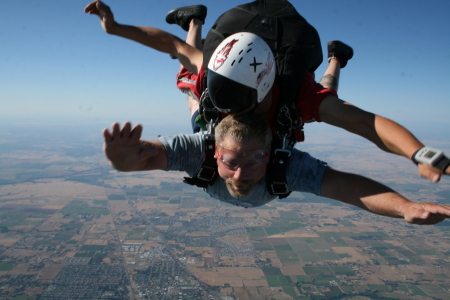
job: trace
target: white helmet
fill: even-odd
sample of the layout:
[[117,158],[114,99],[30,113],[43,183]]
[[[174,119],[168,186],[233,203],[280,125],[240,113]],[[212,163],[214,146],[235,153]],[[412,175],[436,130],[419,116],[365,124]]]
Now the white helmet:
[[213,53],[208,65],[207,84],[209,95],[215,107],[222,112],[231,113],[238,113],[248,108],[254,104],[260,103],[270,90],[274,82],[276,71],[274,56],[268,44],[261,38],[253,33],[245,32],[239,32],[228,37],[222,41]]

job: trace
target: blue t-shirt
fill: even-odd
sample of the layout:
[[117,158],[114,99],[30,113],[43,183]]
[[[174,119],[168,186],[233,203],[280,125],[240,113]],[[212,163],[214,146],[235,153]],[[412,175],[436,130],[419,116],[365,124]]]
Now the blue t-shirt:
[[[172,136],[160,137],[159,140],[164,145],[167,155],[167,166],[166,171],[184,171],[192,177],[195,176],[200,169],[205,158],[205,150],[204,137],[201,132],[196,134],[183,134]],[[310,193],[320,196],[320,192],[323,178],[327,164],[312,157],[307,153],[291,148],[291,155],[288,168],[287,169],[286,178],[289,190]],[[218,176],[215,182],[204,190],[212,197],[234,205],[246,207],[252,207],[261,206],[278,197],[270,194],[267,188],[265,176],[259,181],[253,191],[248,197],[239,199],[232,197],[227,188],[224,180]]]

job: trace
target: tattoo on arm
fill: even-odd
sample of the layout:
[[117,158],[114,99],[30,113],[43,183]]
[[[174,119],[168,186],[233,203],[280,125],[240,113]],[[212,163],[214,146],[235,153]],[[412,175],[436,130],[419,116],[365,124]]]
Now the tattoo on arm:
[[325,74],[321,79],[319,83],[325,88],[336,90],[337,90],[338,86],[338,81],[337,83],[336,77],[329,74]]

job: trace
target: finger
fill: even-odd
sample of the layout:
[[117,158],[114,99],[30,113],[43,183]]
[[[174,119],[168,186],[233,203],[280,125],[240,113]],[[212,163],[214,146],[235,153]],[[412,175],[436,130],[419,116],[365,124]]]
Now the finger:
[[107,143],[112,141],[112,137],[111,134],[108,129],[105,128],[102,132],[104,137],[104,141],[107,142]]
[[440,205],[429,203],[424,203],[424,209],[434,214],[439,214],[444,215],[448,217],[450,217],[450,207],[446,205]]
[[85,7],[85,11],[86,13],[99,15],[98,5],[98,1],[93,1],[95,2],[92,2]]
[[428,165],[419,164],[419,174],[424,178],[426,178],[435,183],[439,182],[441,177],[441,173],[440,170]]
[[113,140],[118,140],[120,137],[120,124],[118,123],[113,123],[112,126],[112,134]]
[[138,124],[133,128],[132,132],[131,130],[130,138],[133,140],[139,140],[141,138],[143,129],[142,125]]
[[96,3],[94,2],[89,3],[84,9],[85,14],[86,13],[90,13],[92,10],[96,5]]
[[423,224],[429,216],[429,212],[425,207],[427,203],[412,203],[409,207],[405,212],[405,213],[404,217],[407,222],[414,224]]
[[414,207],[410,210],[408,215],[405,219],[409,222],[414,224],[425,225],[429,225],[438,223],[450,217],[450,207],[446,205],[440,205],[429,203],[421,203],[419,207]]
[[96,5],[96,7],[99,11],[100,13],[101,11],[102,16],[105,16],[107,14],[111,14],[111,10],[110,7],[100,1],[98,1]]
[[131,123],[127,122],[125,122],[123,126],[123,128],[121,132],[121,137],[123,138],[127,138],[127,140],[130,136],[131,128]]
[[431,215],[425,223],[422,224],[429,225],[433,225],[441,222],[445,220],[448,217],[441,215]]
[[436,224],[440,222],[441,222],[447,218],[447,216],[442,214],[437,214],[429,213],[426,219],[421,223],[419,224],[424,225],[429,225]]
[[420,225],[425,224],[430,215],[430,213],[422,209],[420,209],[414,208],[406,218],[405,218],[407,222]]

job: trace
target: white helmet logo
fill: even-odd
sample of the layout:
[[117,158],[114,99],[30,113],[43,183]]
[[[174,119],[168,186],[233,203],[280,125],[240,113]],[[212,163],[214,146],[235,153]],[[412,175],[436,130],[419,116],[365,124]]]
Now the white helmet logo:
[[259,85],[263,80],[265,76],[269,74],[272,70],[274,63],[272,56],[269,54],[266,62],[265,65],[266,68],[258,75],[257,79],[257,83],[256,87],[260,86]]
[[234,44],[239,41],[238,39],[234,39],[228,43],[217,53],[215,58],[213,67],[214,71],[215,71],[221,67],[227,59],[230,52]]

